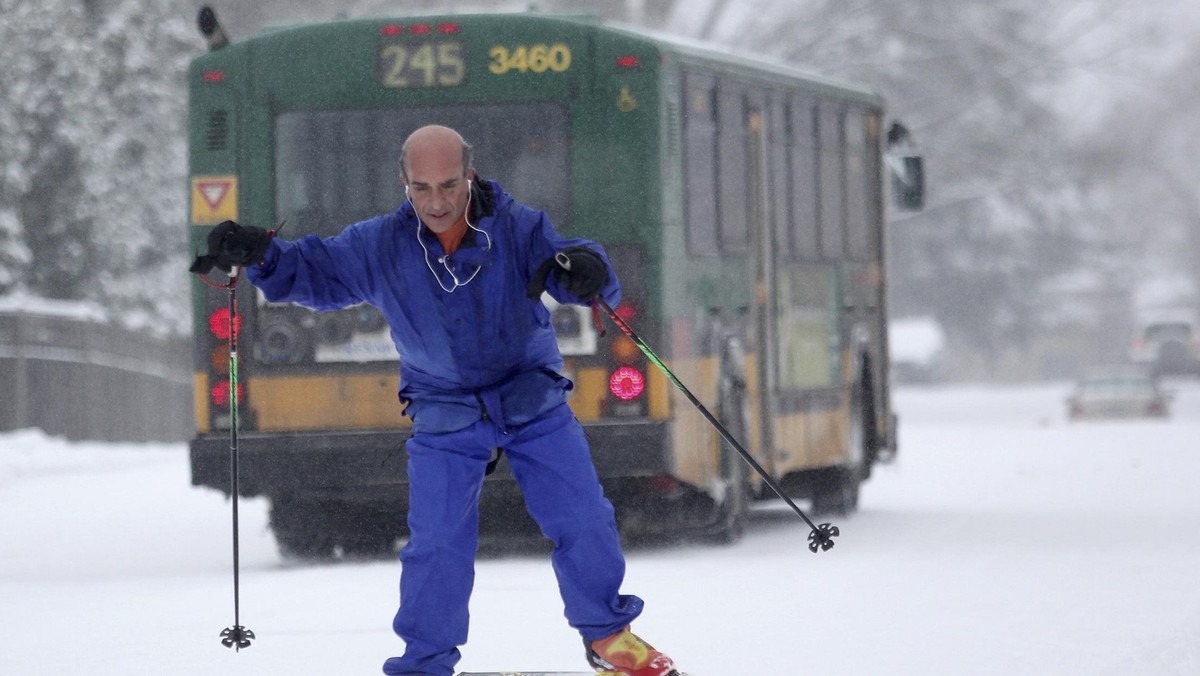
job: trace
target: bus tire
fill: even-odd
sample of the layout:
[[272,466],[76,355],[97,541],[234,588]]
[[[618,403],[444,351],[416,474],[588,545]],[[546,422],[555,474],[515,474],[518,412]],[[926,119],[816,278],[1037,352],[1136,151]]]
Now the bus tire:
[[281,554],[286,558],[305,560],[326,560],[334,557],[336,542],[333,534],[327,526],[329,518],[320,500],[297,493],[286,493],[270,496],[270,526]]
[[873,466],[879,460],[880,448],[886,444],[880,439],[872,366],[869,354],[863,354],[862,359],[859,405],[861,411],[863,436],[863,445],[862,481],[870,477]]
[[342,556],[373,559],[395,556],[397,539],[402,535],[400,524],[405,523],[405,515],[389,509],[385,503],[350,503],[341,505],[343,517],[336,531],[337,546]]
[[857,467],[840,466],[827,469],[817,481],[814,487],[812,505],[814,514],[844,516],[848,515],[857,510],[859,497],[860,475]]
[[873,443],[867,421],[866,400],[866,388],[870,386],[870,382],[864,371],[851,389],[845,439],[848,460],[846,464],[828,468],[818,473],[813,489],[812,505],[814,513],[844,516],[857,510],[861,483],[866,477],[866,469],[869,465],[869,451]]
[[281,554],[286,558],[311,561],[331,560],[340,557],[365,558],[379,558],[394,554],[396,541],[402,535],[404,515],[383,504],[313,497],[298,492],[272,496],[270,508],[270,525]]

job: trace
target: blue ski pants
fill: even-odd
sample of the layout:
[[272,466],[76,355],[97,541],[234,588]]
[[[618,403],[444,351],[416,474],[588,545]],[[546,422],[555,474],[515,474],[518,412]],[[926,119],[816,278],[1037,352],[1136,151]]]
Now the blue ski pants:
[[524,496],[527,510],[553,545],[552,562],[568,622],[587,641],[606,637],[628,626],[642,612],[642,599],[618,593],[626,570],[611,504],[603,495],[581,426],[565,403],[520,426],[505,430],[486,417],[465,429],[447,433],[415,435],[407,444],[410,494],[408,521],[411,538],[401,553],[400,606],[392,626],[406,644],[404,656],[387,660],[382,671],[390,676],[451,676],[468,636],[468,604],[474,581],[474,560],[478,544],[479,496],[492,448],[502,447]]

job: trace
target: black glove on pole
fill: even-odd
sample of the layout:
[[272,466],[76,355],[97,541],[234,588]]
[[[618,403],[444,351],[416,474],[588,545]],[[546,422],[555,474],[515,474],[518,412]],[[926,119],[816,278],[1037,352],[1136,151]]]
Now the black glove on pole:
[[609,281],[608,269],[601,255],[587,247],[577,246],[564,249],[542,263],[534,275],[527,289],[527,296],[531,299],[538,299],[544,290],[547,278],[552,272],[563,289],[585,302],[592,301]]
[[234,267],[244,267],[258,264],[262,261],[271,239],[271,234],[264,229],[253,226],[243,226],[233,221],[227,220],[212,228],[207,237],[208,252],[204,255],[197,255],[189,271],[203,275],[209,272],[215,267],[228,272]]
[[585,247],[569,247],[558,254],[570,261],[569,269],[559,266],[554,268],[555,278],[564,289],[585,302],[593,300],[609,279],[608,269],[600,255],[592,249]]
[[578,246],[568,248],[556,254],[555,258],[569,261],[568,266],[559,265],[553,266],[553,274],[563,289],[585,302],[593,300],[609,280],[608,268],[600,254],[587,247]]

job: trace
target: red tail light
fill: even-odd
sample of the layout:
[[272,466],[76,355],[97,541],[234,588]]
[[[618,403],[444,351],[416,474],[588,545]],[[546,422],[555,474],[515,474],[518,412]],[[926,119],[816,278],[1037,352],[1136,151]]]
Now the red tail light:
[[[226,307],[222,307],[213,312],[209,318],[209,327],[214,336],[221,340],[228,340],[230,337],[230,310]],[[234,335],[240,335],[241,323],[240,313],[233,323],[233,327]]]
[[635,320],[639,314],[637,307],[632,301],[623,302],[613,311],[619,318],[628,323]]
[[610,375],[609,382],[610,391],[614,396],[623,401],[629,401],[635,399],[644,392],[646,383],[644,373],[632,367],[624,366],[617,369]]
[[[213,405],[220,408],[228,408],[230,404],[231,385],[229,380],[222,380],[213,387],[211,393]],[[239,383],[237,390],[238,401],[241,402],[244,398],[244,387]]]

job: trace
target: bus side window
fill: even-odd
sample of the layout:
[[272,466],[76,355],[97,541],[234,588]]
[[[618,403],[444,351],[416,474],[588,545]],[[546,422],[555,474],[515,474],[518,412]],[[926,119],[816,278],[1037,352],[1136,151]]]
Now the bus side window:
[[811,100],[795,97],[791,100],[788,118],[790,123],[789,146],[791,192],[790,207],[790,230],[789,251],[794,260],[815,260],[819,258],[819,236],[818,229],[820,210],[818,195],[819,180],[816,129],[816,110]]
[[819,197],[820,211],[820,244],[822,256],[828,260],[840,260],[844,254],[844,236],[845,210],[843,172],[844,150],[841,121],[843,114],[839,108],[832,105],[822,105],[819,110],[818,120],[820,193]]
[[791,133],[788,104],[774,91],[767,102],[767,177],[770,199],[767,221],[771,234],[771,239],[768,246],[778,259],[790,258],[789,236],[791,187]]
[[717,229],[717,160],[716,95],[715,78],[694,73],[687,73],[685,77],[684,138],[683,164],[685,193],[685,227],[688,252],[692,255],[705,256],[719,256]]
[[870,233],[873,224],[869,221],[869,207],[870,197],[867,148],[866,137],[866,120],[860,111],[850,110],[844,118],[845,152],[846,230],[847,255],[850,259],[862,261],[871,259],[871,240]]
[[744,88],[727,80],[718,85],[718,117],[717,121],[719,156],[718,168],[719,210],[719,234],[721,252],[727,254],[745,253],[748,249],[749,235],[747,219],[749,213],[747,202],[747,153],[748,137],[746,105]]

